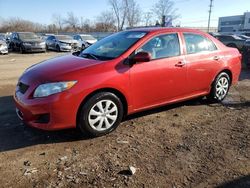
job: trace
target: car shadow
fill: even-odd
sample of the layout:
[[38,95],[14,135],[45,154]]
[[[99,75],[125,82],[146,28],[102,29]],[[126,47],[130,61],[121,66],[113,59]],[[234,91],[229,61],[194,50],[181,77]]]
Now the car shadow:
[[[87,135],[83,135],[81,132],[76,129],[71,129],[59,131],[46,131],[40,130],[27,126],[20,121],[17,116],[15,110],[15,106],[14,101],[12,96],[5,96],[0,98],[0,152],[23,148],[30,146],[42,144],[56,143],[67,142],[71,142],[81,140],[88,140],[92,138]],[[248,108],[250,107],[250,103],[249,101],[241,103],[225,104],[213,103],[201,97],[187,101],[178,103],[177,103],[148,110],[127,116],[123,121],[125,122],[134,119],[166,111],[183,106],[188,106],[207,105],[213,107],[217,107],[223,105],[227,107],[232,107],[237,109]]]
[[250,186],[250,175],[245,176],[241,177],[240,177],[234,180],[227,182],[224,183],[216,187],[217,188],[249,188]]
[[242,69],[239,80],[242,81],[247,79],[250,80],[250,69]]
[[35,129],[25,125],[19,120],[16,114],[15,109],[14,101],[12,96],[6,96],[4,97],[0,97],[0,152],[18,149],[34,145],[43,144],[55,143],[66,142],[70,142],[79,140],[90,139],[88,136],[80,134],[76,129],[72,129],[60,131],[52,131],[52,132]]
[[[24,148],[30,146],[42,144],[56,143],[67,142],[71,142],[81,140],[88,140],[92,138],[87,135],[83,135],[76,129],[71,129],[59,131],[45,131],[32,128],[22,123],[18,118],[15,111],[15,106],[14,101],[12,96],[5,96],[0,98],[0,152],[8,151],[16,149]],[[200,105],[206,103],[205,101],[201,100],[191,100],[191,101],[179,103],[178,104],[170,105],[146,111],[125,117],[124,121],[126,121],[151,114],[157,113],[185,105]]]

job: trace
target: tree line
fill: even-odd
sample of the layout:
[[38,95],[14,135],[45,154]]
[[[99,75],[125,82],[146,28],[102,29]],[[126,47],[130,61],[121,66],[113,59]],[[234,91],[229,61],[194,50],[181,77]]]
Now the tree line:
[[66,32],[108,32],[121,31],[126,27],[149,26],[153,26],[157,24],[161,25],[163,16],[170,15],[172,18],[174,20],[178,18],[177,10],[174,6],[174,0],[160,0],[156,1],[150,10],[144,12],[138,3],[134,0],[106,0],[110,8],[107,10],[100,13],[94,20],[84,19],[84,17],[79,17],[75,16],[73,12],[68,12],[66,16],[63,16],[59,14],[53,14],[51,19],[52,23],[47,25],[36,23],[16,17],[3,20],[0,26],[0,32],[24,31],[41,32],[49,32],[53,33]]

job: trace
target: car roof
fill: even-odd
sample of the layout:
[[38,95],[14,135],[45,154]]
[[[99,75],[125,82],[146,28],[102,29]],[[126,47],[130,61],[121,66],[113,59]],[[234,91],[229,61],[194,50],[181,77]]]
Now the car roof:
[[21,33],[19,34],[26,33],[35,33],[33,32],[15,32],[17,33]]
[[173,27],[169,28],[171,27],[147,27],[143,28],[140,28],[130,29],[126,31],[141,31],[153,33],[162,32],[187,32],[202,33],[206,33],[201,31],[200,30],[187,28]]

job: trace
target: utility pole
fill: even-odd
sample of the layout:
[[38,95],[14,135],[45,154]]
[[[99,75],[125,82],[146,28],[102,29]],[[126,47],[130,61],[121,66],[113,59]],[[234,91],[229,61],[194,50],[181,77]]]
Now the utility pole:
[[213,0],[210,0],[209,11],[208,25],[207,32],[211,31],[210,30],[210,22],[212,10],[213,4]]

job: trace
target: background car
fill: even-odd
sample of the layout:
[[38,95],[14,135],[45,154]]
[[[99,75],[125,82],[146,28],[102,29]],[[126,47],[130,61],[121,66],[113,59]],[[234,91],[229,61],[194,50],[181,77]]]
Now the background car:
[[0,54],[8,54],[8,47],[4,39],[3,38],[2,39],[0,35]]
[[96,40],[98,39],[95,39],[92,35],[82,34],[76,34],[78,35],[74,35],[73,38],[78,41],[80,42],[82,49],[84,49],[93,44],[98,41]]
[[46,51],[45,46],[45,42],[40,39],[35,33],[31,32],[15,32],[11,34],[11,35],[9,47],[12,51],[19,51],[20,53],[31,52],[44,52]]
[[49,50],[56,50],[57,52],[66,51],[77,51],[81,49],[81,47],[80,43],[76,40],[74,40],[72,36],[66,35],[51,35],[47,37],[46,42],[46,49]]
[[246,40],[244,44],[242,52],[243,56],[243,61],[246,66],[250,68],[250,39],[248,40]]
[[229,47],[237,48],[240,51],[242,51],[243,45],[244,47],[245,40],[235,35],[218,35],[214,37],[216,38],[222,42],[224,44]]
[[250,37],[246,35],[236,35],[239,37],[243,39],[243,40],[247,40],[250,39]]

